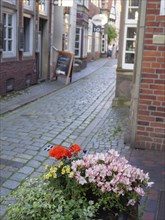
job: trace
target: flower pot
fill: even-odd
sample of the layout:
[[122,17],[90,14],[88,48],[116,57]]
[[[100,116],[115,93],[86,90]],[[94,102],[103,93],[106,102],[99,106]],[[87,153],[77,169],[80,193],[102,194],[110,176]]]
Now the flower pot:
[[97,216],[95,220],[137,220],[138,214],[138,205],[134,205],[136,206],[132,207],[131,213],[130,215],[125,213],[119,214],[113,215],[115,214],[104,212],[106,211],[100,211]]

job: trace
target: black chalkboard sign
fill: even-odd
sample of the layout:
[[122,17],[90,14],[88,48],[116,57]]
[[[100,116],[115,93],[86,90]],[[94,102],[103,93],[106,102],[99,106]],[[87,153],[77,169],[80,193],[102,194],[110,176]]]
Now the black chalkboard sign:
[[72,79],[72,76],[73,60],[74,55],[73,53],[64,51],[58,51],[57,62],[56,60],[55,69],[55,77],[57,81],[58,77],[65,78],[66,78],[66,84],[68,84],[69,77],[70,79],[70,83]]

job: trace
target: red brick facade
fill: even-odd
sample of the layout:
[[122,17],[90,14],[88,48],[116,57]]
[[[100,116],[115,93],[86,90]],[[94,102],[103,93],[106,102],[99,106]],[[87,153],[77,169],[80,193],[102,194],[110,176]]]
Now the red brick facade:
[[[16,91],[24,89],[28,86],[29,86],[36,83],[37,82],[36,65],[35,60],[29,60],[27,61],[21,61],[5,62],[0,64],[1,71],[0,74],[1,79],[0,82],[0,93],[1,95],[5,95],[8,91],[7,90]],[[10,88],[10,85],[7,85],[9,83],[10,84],[10,80],[13,88]]]
[[[3,1],[0,4],[0,13],[14,14],[16,22],[13,21],[13,26],[15,30],[15,34],[13,34],[13,41],[12,45],[15,45],[13,50],[13,54],[5,57],[3,53],[3,49],[0,48],[0,95],[3,96],[12,91],[18,91],[24,89],[29,86],[35,84],[40,80],[46,80],[48,76],[48,68],[47,68],[50,58],[48,52],[48,41],[49,43],[48,33],[50,29],[50,14],[43,16],[39,11],[39,6],[38,1],[31,1],[34,9],[28,8],[24,5],[22,0],[17,0],[15,4]],[[31,30],[32,38],[30,42],[31,50],[29,54],[24,54],[24,35],[21,39],[21,33],[24,33],[25,28],[24,19],[31,18]],[[42,39],[40,43],[38,42],[39,31]],[[0,25],[4,25],[2,23],[2,15],[0,18]],[[1,39],[5,34],[0,31]],[[39,58],[42,65],[42,68],[39,62]],[[40,50],[38,47],[39,43],[40,45]],[[49,8],[51,6],[48,4]]]
[[160,39],[159,37],[163,38],[165,31],[165,16],[160,15],[160,0],[147,0],[146,15],[145,25],[144,32],[144,42],[142,62],[141,71],[141,78],[139,96],[138,110],[137,115],[137,125],[135,141],[136,146],[142,147],[150,149],[154,149],[165,150],[165,44],[161,40],[155,41],[154,38],[156,37]]

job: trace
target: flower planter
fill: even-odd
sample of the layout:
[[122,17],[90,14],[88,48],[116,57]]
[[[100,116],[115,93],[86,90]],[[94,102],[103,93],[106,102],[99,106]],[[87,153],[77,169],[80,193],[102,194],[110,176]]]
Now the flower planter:
[[114,214],[104,212],[102,213],[100,212],[95,219],[96,220],[137,220],[138,214],[137,210],[136,212],[137,207],[133,207],[134,210],[135,208],[135,212],[131,215],[133,216],[131,216],[127,214],[120,214],[115,216]]
[[138,216],[138,205],[136,205],[132,207],[131,215],[125,214],[119,214],[117,215],[116,213],[116,217],[114,214],[109,213],[105,211],[102,212],[101,210],[100,213],[99,212],[95,220],[137,220]]
[[33,219],[38,220],[43,219],[48,220],[52,218],[55,219],[60,219],[61,215],[65,219],[81,219],[104,220],[138,220],[138,205],[140,200],[145,194],[145,189],[152,186],[153,182],[149,182],[149,175],[142,170],[129,164],[127,160],[119,155],[118,152],[112,149],[105,153],[98,153],[85,155],[81,158],[78,158],[77,155],[81,148],[76,143],[69,148],[65,148],[61,146],[56,146],[49,151],[49,156],[53,157],[57,160],[61,160],[59,162],[52,165],[46,165],[47,172],[38,179],[33,181],[26,181],[24,186],[13,193],[12,197],[16,198],[17,202],[13,203],[8,209],[8,220],[19,219]]

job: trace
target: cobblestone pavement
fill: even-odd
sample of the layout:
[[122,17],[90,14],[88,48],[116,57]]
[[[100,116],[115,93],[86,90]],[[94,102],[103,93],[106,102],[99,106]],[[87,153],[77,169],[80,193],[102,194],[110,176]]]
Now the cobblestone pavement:
[[[36,176],[44,172],[44,165],[52,163],[52,159],[48,157],[48,150],[51,145],[62,145],[68,147],[74,143],[80,144],[82,148],[88,152],[95,152],[106,151],[111,148],[118,150],[123,155],[133,164],[137,165],[144,169],[146,172],[151,171],[152,181],[156,181],[155,187],[152,189],[150,197],[148,201],[146,211],[144,216],[144,220],[153,220],[157,209],[157,204],[159,189],[163,187],[163,168],[164,162],[163,155],[159,152],[150,152],[138,150],[134,150],[124,143],[124,135],[125,131],[129,131],[127,126],[128,122],[129,108],[122,108],[112,107],[112,102],[115,93],[116,67],[116,60],[110,60],[106,59],[98,63],[97,70],[93,71],[93,66],[90,71],[87,67],[84,73],[84,77],[67,86],[62,86],[58,89],[53,88],[52,90],[46,89],[47,95],[15,110],[6,114],[2,114],[1,119],[1,162],[0,166],[1,170],[1,195],[6,196],[13,190],[18,187],[23,180],[30,176]],[[5,214],[6,207],[1,204],[1,217]],[[155,154],[159,161],[153,160]],[[3,219],[8,219],[4,215]]]

